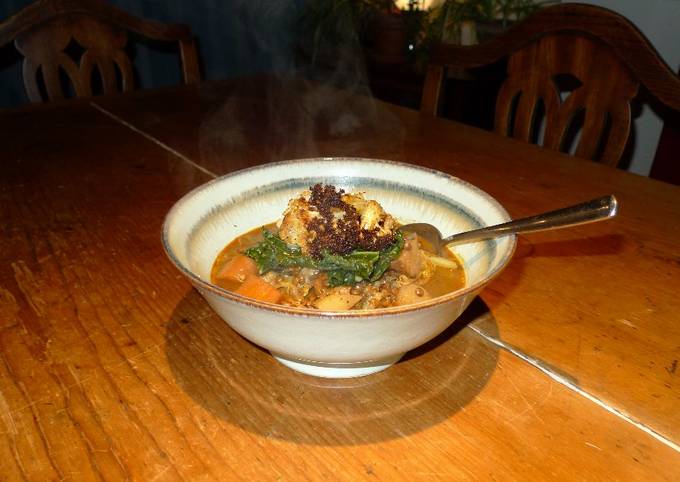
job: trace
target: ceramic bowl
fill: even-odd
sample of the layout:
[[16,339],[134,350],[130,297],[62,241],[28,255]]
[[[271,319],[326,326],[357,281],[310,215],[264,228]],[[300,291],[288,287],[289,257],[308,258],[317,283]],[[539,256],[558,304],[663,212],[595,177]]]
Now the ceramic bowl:
[[165,219],[162,236],[163,245],[170,259],[204,297],[217,314],[233,329],[248,340],[270,351],[275,358],[288,367],[315,376],[344,378],[367,375],[385,369],[397,361],[408,351],[435,337],[452,323],[491,279],[501,271],[511,259],[516,243],[514,235],[452,247],[463,263],[467,278],[466,286],[458,291],[414,305],[348,312],[323,312],[311,309],[292,308],[257,301],[240,296],[210,283],[210,272],[213,261],[222,248],[241,234],[279,219],[289,200],[319,181],[350,191],[365,192],[367,198],[376,200],[402,223],[427,222],[436,226],[446,235],[510,220],[503,207],[489,195],[469,183],[444,173],[406,164],[380,160],[349,158],[320,158],[278,162],[235,172],[218,178],[191,191],[176,203]]

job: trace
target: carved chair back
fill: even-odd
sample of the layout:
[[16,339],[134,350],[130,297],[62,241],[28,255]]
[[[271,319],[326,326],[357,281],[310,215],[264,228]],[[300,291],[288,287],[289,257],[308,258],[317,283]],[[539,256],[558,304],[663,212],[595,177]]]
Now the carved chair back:
[[[542,129],[542,146],[556,150],[569,150],[575,132],[580,130],[574,155],[615,166],[619,161],[629,138],[631,122],[631,101],[636,95],[641,83],[658,99],[673,109],[680,110],[680,79],[664,62],[642,34],[624,17],[600,7],[570,4],[562,4],[542,9],[487,43],[466,47],[440,44],[434,48],[427,74],[420,111],[437,115],[442,83],[446,67],[466,68],[479,67],[507,58],[507,76],[496,98],[495,129],[497,133],[530,142],[537,140]],[[563,91],[561,84],[566,77],[574,90]]]
[[30,5],[0,24],[0,46],[12,41],[24,58],[22,68],[24,85],[29,99],[33,102],[61,99],[71,90],[78,97],[93,96],[96,86],[101,93],[125,92],[135,89],[135,80],[132,62],[126,50],[129,32],[157,41],[178,43],[184,83],[200,82],[196,45],[189,29],[183,25],[171,25],[140,19],[99,0],[41,0]]

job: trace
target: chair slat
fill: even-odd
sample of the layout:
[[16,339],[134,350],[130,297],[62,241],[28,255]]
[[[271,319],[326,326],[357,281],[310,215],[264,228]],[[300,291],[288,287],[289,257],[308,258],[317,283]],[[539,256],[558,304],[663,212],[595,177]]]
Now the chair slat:
[[[188,27],[184,25],[168,25],[135,17],[100,0],[39,0],[0,24],[0,46],[13,40],[17,49],[24,57],[23,75],[26,92],[32,102],[65,98],[63,75],[59,75],[60,69],[64,72],[76,96],[80,97],[93,95],[93,79],[95,74],[100,75],[103,93],[133,90],[135,86],[132,62],[125,50],[128,30],[153,40],[177,43],[182,67],[182,75],[184,83],[193,83],[201,80],[196,44]],[[84,51],[79,59],[72,59],[64,52],[73,41]],[[42,72],[43,90],[39,86],[38,72]],[[118,82],[118,70],[122,81]]]
[[[495,116],[495,132],[530,142],[535,137],[536,107],[541,100],[545,107],[543,147],[560,150],[571,147],[563,145],[580,111],[585,110],[584,120],[574,154],[611,165],[617,165],[630,135],[630,102],[637,94],[640,84],[644,85],[655,98],[680,111],[680,79],[665,63],[644,36],[624,17],[604,8],[588,5],[562,4],[541,9],[485,44],[466,47],[440,44],[433,49],[428,73],[449,68],[471,68],[489,64],[504,58],[508,59],[507,78],[498,93]],[[432,107],[440,103],[440,88],[433,83],[444,76],[429,78],[423,93],[421,111],[435,115]],[[560,96],[560,79],[565,73],[577,81],[577,85]]]

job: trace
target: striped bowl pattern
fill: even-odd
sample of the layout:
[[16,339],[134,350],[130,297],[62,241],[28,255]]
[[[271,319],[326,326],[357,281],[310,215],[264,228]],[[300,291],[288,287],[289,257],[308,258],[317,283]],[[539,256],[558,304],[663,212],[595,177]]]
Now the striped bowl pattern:
[[444,173],[407,164],[381,160],[354,158],[317,158],[278,162],[234,172],[202,185],[182,197],[167,214],[161,240],[169,258],[192,283],[221,318],[236,331],[249,340],[267,349],[280,361],[291,368],[311,375],[327,377],[350,377],[366,375],[387,368],[406,352],[433,338],[453,322],[487,283],[505,267],[512,257],[516,242],[515,235],[456,246],[452,248],[464,263],[468,282],[463,289],[416,305],[350,312],[321,312],[317,310],[285,307],[248,299],[222,289],[210,283],[209,275],[213,261],[223,247],[241,234],[279,219],[289,200],[317,182],[332,184],[348,192],[361,191],[370,199],[376,200],[402,223],[427,222],[437,226],[445,235],[507,221],[509,216],[499,203],[486,193],[464,181]]

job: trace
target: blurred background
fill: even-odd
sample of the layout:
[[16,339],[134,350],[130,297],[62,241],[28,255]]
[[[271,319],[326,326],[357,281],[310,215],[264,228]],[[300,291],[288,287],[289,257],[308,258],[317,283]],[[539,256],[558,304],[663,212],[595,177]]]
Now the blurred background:
[[[547,2],[538,0],[186,0],[109,0],[112,4],[140,17],[171,23],[186,23],[197,38],[203,80],[214,80],[261,73],[298,74],[339,85],[362,89],[380,99],[418,109],[429,43],[442,40],[462,44],[480,42]],[[680,0],[582,0],[615,10],[630,19],[650,40],[668,64],[676,71],[680,65],[680,45],[677,27],[680,23]],[[502,80],[503,65],[472,82],[465,78],[451,78],[452,88],[466,93],[444,106],[443,115],[484,128],[492,126],[494,91]],[[639,174],[650,175],[665,121],[643,97],[635,109],[634,134],[622,167]],[[176,53],[136,41],[131,48],[138,82],[143,87],[174,85],[181,82]],[[12,107],[28,102],[21,81],[21,57],[11,44],[0,48],[0,107]],[[29,0],[3,0],[0,4],[0,19],[7,18],[29,4]],[[669,122],[678,124],[677,116]]]

